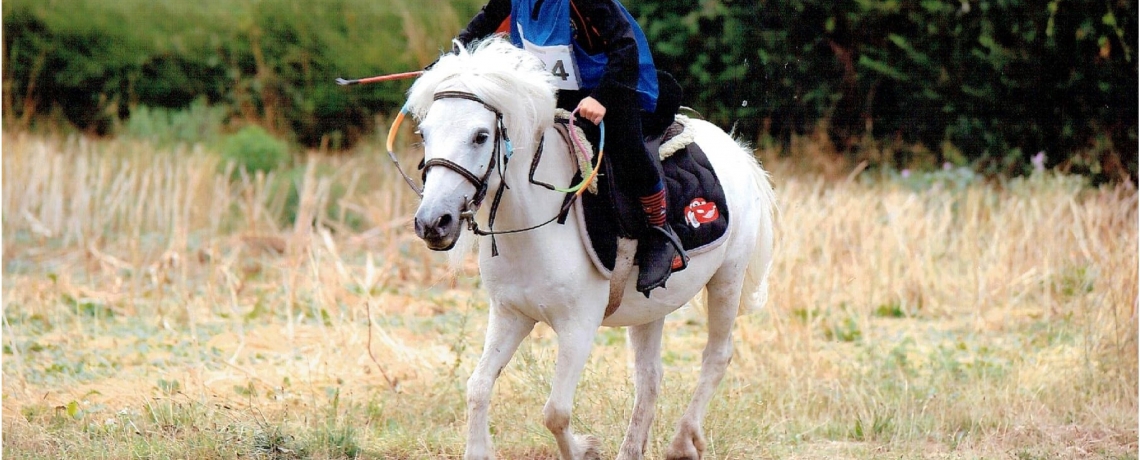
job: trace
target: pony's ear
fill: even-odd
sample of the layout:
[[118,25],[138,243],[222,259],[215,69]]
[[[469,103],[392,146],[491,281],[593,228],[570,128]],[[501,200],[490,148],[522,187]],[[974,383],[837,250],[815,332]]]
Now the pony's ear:
[[453,49],[451,53],[456,55],[465,54],[469,54],[467,47],[463,45],[463,43],[457,38],[452,40]]

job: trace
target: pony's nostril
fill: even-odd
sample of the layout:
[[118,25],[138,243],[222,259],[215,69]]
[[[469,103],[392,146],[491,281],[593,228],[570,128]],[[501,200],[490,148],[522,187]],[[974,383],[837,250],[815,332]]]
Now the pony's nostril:
[[448,226],[452,222],[453,218],[451,214],[445,214],[440,216],[436,224],[436,229],[442,229]]

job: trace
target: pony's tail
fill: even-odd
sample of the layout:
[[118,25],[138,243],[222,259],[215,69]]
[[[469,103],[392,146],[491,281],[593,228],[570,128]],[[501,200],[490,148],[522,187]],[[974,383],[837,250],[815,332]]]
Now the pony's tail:
[[[767,303],[769,286],[768,277],[773,258],[774,220],[774,215],[777,210],[775,195],[768,174],[760,165],[753,155],[748,154],[748,162],[760,200],[761,211],[759,221],[755,223],[760,230],[757,234],[756,245],[750,257],[745,274],[745,278],[738,311],[738,316],[746,315],[758,311]],[[751,149],[741,146],[744,154],[750,153]]]

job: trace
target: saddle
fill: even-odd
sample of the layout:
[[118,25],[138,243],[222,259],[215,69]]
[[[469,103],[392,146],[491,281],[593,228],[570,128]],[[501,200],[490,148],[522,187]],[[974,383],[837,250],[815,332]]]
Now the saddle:
[[[708,251],[723,243],[729,219],[726,197],[716,174],[702,149],[694,142],[689,118],[677,114],[663,132],[646,140],[647,150],[660,153],[668,197],[667,221],[690,256]],[[618,237],[634,239],[643,227],[642,212],[637,197],[624,195],[614,181],[620,180],[620,174],[614,171],[609,161],[603,158],[595,188],[582,195],[572,212],[578,212],[581,232],[592,250],[590,256],[599,270],[608,277],[613,273],[618,251]],[[598,133],[587,122],[583,131],[591,146],[596,143]],[[564,124],[568,118],[558,118],[560,129],[568,129]],[[565,132],[569,135],[583,135],[578,133]],[[580,172],[575,182],[582,177]]]

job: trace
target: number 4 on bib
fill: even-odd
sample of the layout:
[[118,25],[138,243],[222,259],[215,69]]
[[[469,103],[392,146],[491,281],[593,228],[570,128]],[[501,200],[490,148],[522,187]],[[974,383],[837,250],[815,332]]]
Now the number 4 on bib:
[[[555,78],[553,82],[558,89],[567,90],[576,90],[580,88],[578,72],[574,58],[573,49],[568,45],[560,45],[540,46],[530,42],[523,38],[522,42],[526,50],[539,59]],[[521,34],[521,24],[519,28]]]
[[551,71],[552,75],[559,78],[562,81],[568,81],[571,75],[566,71],[565,64],[563,60],[559,60],[554,63],[553,69],[552,67]]

